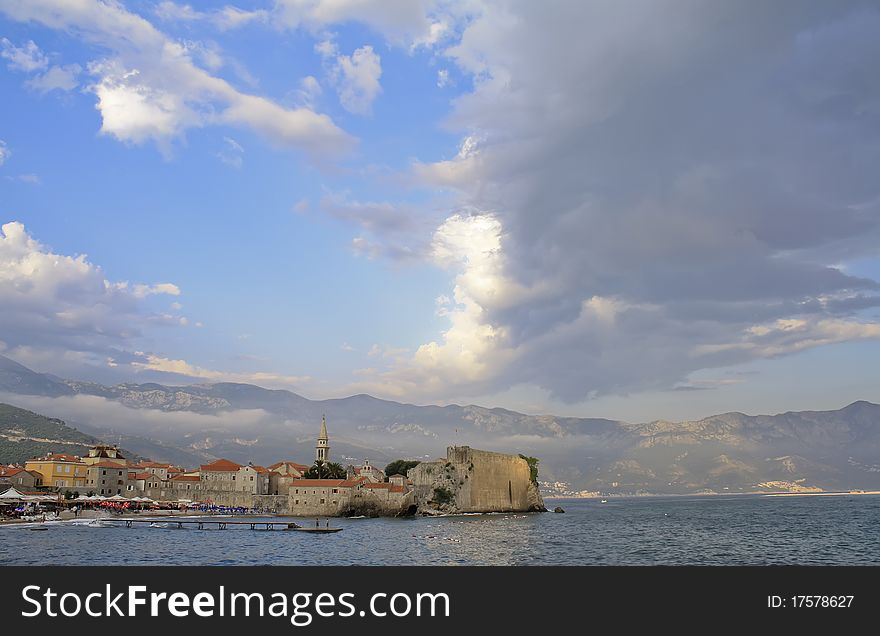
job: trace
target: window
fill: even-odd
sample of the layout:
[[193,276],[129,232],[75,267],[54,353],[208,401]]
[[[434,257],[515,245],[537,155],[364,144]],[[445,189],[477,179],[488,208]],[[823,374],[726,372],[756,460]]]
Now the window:
[[102,475],[106,475],[106,470],[102,470]]
[[325,503],[325,499],[323,498],[321,498],[320,501],[321,504],[324,504]]

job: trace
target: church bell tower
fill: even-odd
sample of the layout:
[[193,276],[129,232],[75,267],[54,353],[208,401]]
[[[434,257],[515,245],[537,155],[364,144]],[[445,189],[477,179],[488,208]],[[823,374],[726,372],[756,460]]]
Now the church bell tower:
[[317,440],[316,449],[316,462],[320,461],[325,464],[329,462],[329,454],[330,448],[326,425],[326,420],[325,416],[322,416],[322,423],[319,436]]

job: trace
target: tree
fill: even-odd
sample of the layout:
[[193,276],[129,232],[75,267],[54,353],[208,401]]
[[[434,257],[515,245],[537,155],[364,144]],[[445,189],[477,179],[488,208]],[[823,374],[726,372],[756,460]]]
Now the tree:
[[395,474],[399,474],[405,476],[407,475],[407,471],[420,463],[418,460],[408,460],[398,459],[387,465],[384,472],[387,476],[391,476]]
[[346,470],[341,464],[333,462],[323,462],[319,460],[302,476],[306,479],[345,479],[347,476]]
[[534,457],[527,456],[520,454],[519,457],[523,459],[528,463],[530,471],[530,479],[533,484],[538,485],[537,476],[538,478],[538,466],[539,460]]

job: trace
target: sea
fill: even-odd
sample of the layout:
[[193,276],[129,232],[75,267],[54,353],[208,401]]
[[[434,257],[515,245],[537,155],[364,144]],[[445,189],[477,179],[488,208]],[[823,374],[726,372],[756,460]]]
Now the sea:
[[[31,531],[32,524],[0,525],[0,565],[508,565],[512,566],[579,565],[880,565],[880,496],[826,496],[782,497],[741,495],[731,496],[609,498],[605,504],[597,499],[547,500],[549,509],[560,505],[566,513],[511,513],[460,515],[429,518],[370,518],[330,519],[330,525],[344,529],[332,534],[253,530],[248,526],[229,526],[226,530],[166,527],[135,524],[129,529],[117,518],[109,517],[113,527],[94,527],[68,521],[40,524],[46,531]],[[314,524],[314,520],[299,520],[299,524]]]

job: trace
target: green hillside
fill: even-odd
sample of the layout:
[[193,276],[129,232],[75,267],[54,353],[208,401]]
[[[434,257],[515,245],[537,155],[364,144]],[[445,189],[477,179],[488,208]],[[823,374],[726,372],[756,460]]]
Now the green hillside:
[[0,463],[21,463],[30,458],[50,452],[84,455],[92,445],[103,443],[100,440],[68,426],[60,419],[50,418],[0,402]]

